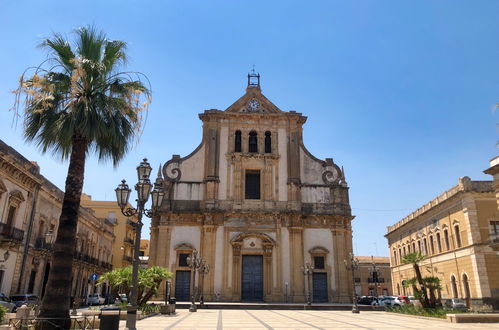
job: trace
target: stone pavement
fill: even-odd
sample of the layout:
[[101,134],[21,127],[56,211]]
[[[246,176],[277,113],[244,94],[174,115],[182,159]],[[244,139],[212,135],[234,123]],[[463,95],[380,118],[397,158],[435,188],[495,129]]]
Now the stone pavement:
[[[499,329],[499,324],[453,324],[440,319],[431,320],[383,312],[370,311],[353,314],[349,311],[309,311],[287,310],[222,310],[200,309],[195,313],[191,313],[186,310],[179,310],[176,316],[154,316],[137,322],[137,329],[144,330],[175,329],[269,329],[402,329]],[[125,321],[120,321],[120,329],[125,329]]]

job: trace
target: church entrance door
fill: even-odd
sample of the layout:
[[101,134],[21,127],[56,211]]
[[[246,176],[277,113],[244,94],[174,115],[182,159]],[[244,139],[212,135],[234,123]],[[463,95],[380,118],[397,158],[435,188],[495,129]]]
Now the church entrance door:
[[175,284],[175,297],[177,301],[190,301],[190,278],[191,272],[189,271],[182,271],[178,270],[180,271],[176,271]]
[[319,303],[320,302],[327,302],[328,300],[327,276],[327,273],[315,272],[313,274],[313,302]]
[[263,256],[259,255],[243,255],[242,260],[242,293],[241,297],[243,301],[263,301]]

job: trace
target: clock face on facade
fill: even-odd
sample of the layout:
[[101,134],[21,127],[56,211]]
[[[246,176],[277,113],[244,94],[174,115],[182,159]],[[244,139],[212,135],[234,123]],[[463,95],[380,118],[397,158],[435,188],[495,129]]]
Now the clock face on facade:
[[258,110],[260,107],[260,103],[255,99],[250,99],[247,104],[247,108],[248,110],[253,112],[258,111]]

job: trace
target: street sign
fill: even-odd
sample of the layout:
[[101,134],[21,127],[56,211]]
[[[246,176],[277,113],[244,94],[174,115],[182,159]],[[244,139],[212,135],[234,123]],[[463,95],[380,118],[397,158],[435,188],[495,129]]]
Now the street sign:
[[95,273],[92,273],[90,278],[92,281],[96,281],[98,279],[99,275]]

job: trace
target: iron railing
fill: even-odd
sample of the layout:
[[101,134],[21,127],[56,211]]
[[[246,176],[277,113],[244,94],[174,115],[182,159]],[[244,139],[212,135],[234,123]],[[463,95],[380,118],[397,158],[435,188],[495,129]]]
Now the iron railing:
[[43,330],[46,329],[68,329],[73,330],[94,329],[99,328],[98,315],[92,316],[78,316],[70,317],[70,328],[60,326],[59,324],[69,321],[67,318],[22,318],[13,318],[9,319],[9,323],[10,329],[20,330],[31,329]]
[[0,223],[0,236],[4,239],[12,240],[20,242],[22,242],[24,237],[24,231],[13,226],[5,223]]

